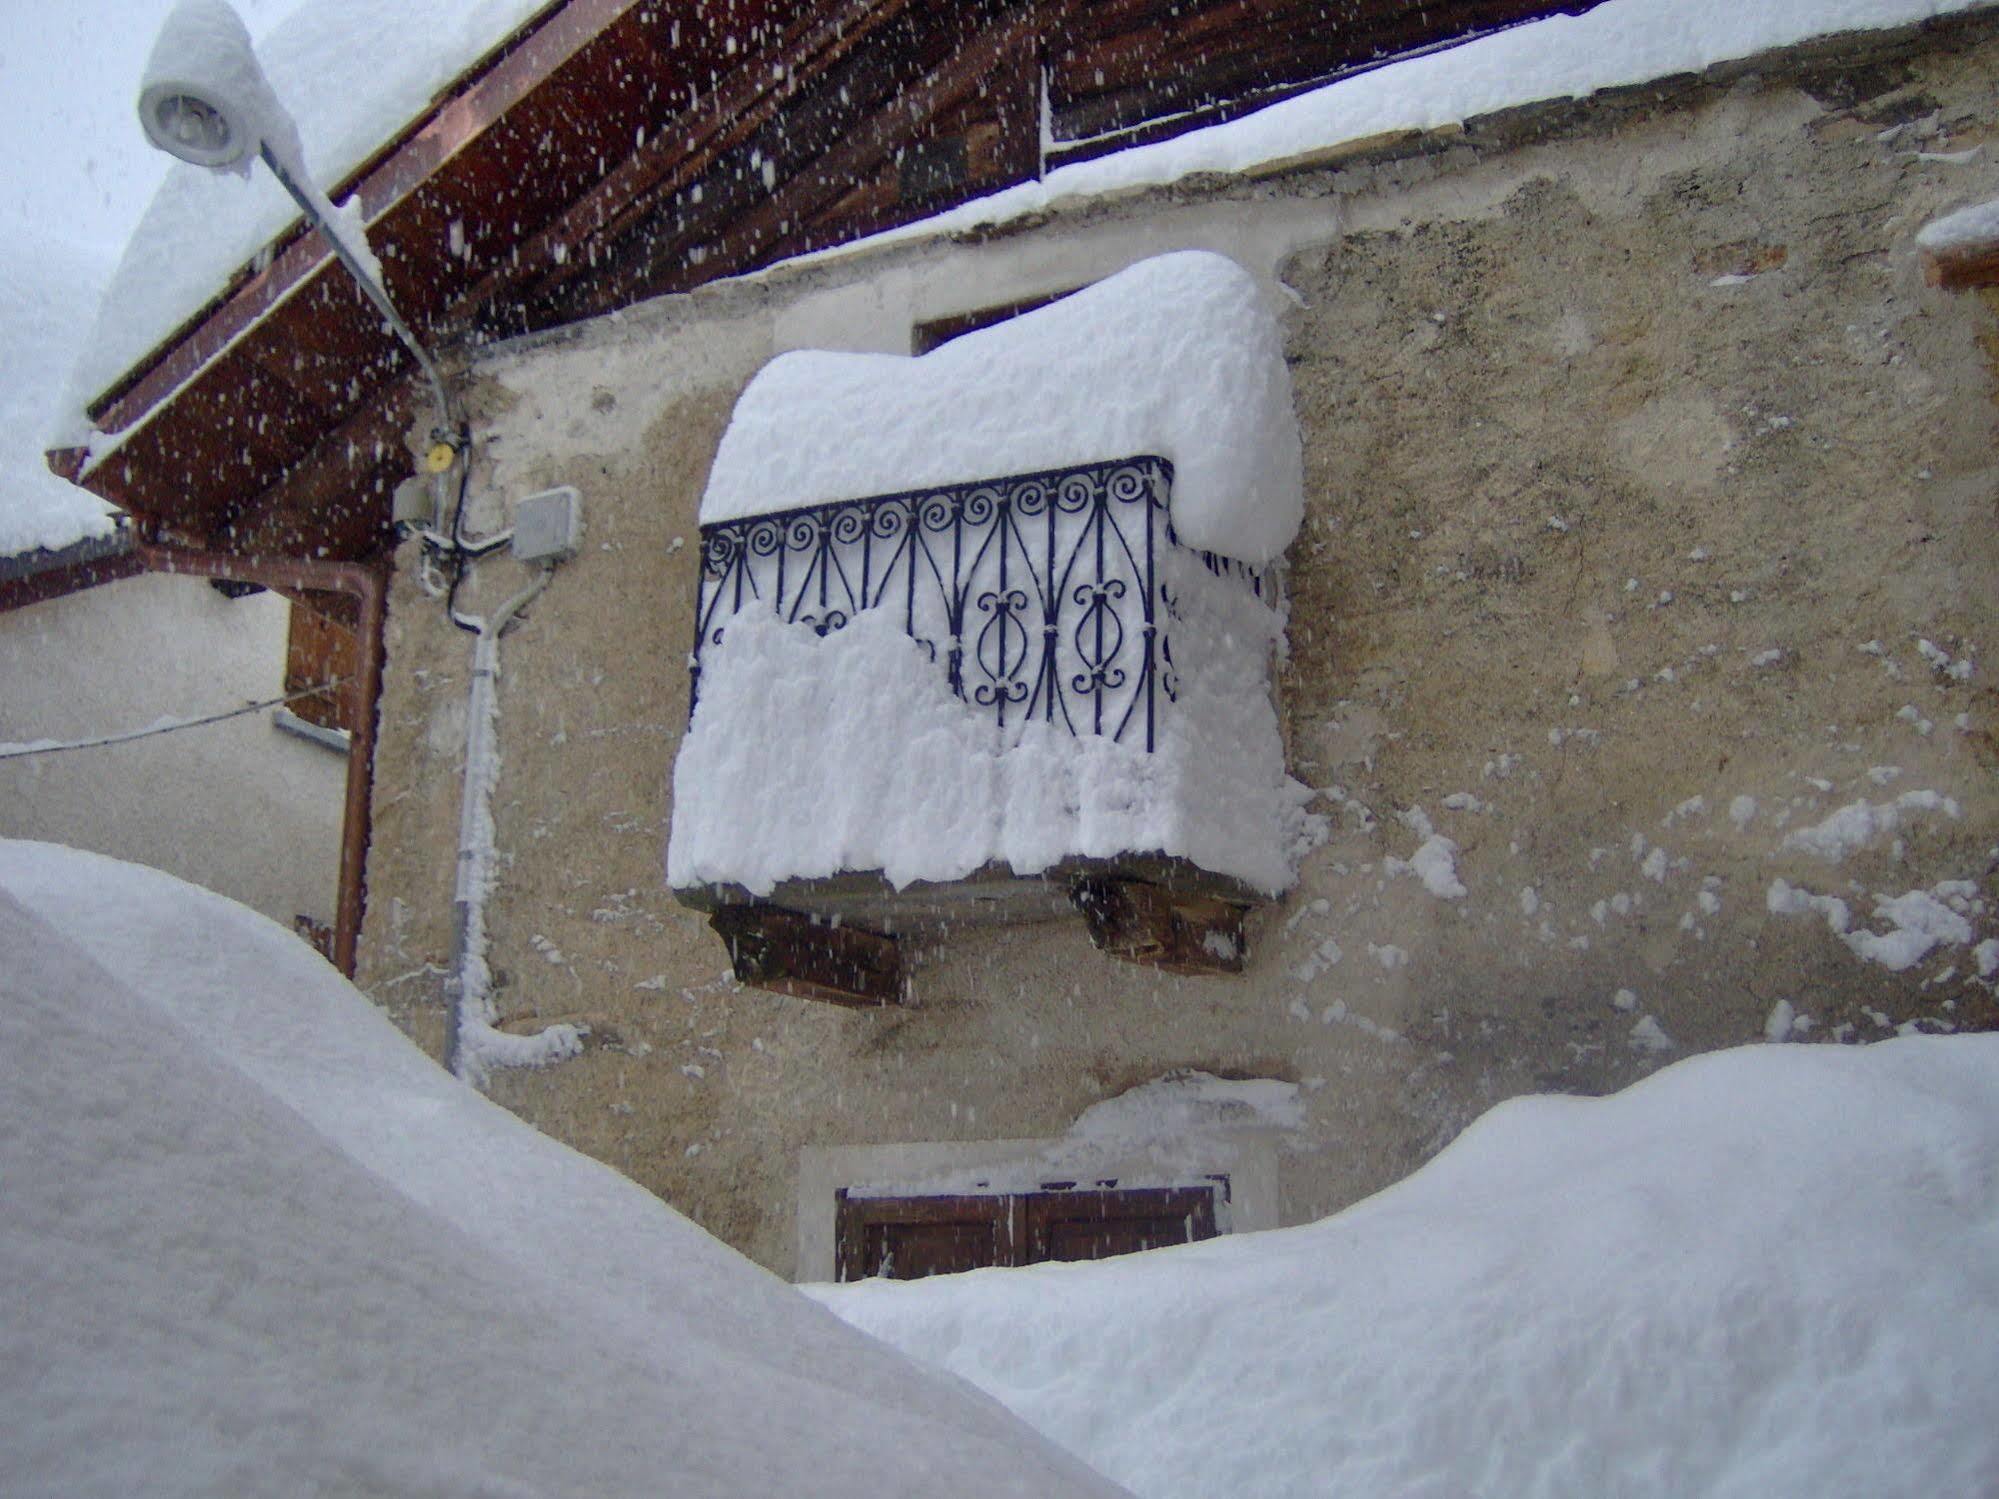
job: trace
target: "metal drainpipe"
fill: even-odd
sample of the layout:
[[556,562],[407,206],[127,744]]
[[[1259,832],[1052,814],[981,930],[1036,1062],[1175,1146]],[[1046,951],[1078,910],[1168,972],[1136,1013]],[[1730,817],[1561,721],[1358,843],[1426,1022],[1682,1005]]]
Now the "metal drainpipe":
[[147,571],[257,583],[268,587],[340,592],[354,596],[359,604],[359,679],[353,686],[358,709],[348,751],[335,933],[334,963],[345,976],[353,978],[365,906],[365,864],[371,820],[372,769],[381,674],[387,583],[385,572],[362,564],[244,556],[141,541],[134,549]]

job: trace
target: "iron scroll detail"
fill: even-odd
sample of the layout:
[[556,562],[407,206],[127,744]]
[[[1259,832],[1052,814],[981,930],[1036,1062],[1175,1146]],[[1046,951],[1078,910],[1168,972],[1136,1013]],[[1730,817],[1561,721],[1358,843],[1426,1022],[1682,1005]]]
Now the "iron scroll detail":
[[704,653],[720,642],[728,621],[754,601],[825,636],[867,610],[890,609],[943,673],[954,695],[991,715],[1003,737],[1010,738],[1032,721],[1156,748],[1161,704],[1178,694],[1167,627],[1178,611],[1161,573],[1165,549],[1184,549],[1217,576],[1232,576],[1260,596],[1264,580],[1258,570],[1215,554],[1180,548],[1170,520],[1171,462],[1150,455],[960,485],[931,487],[703,525],[696,639],[691,662],[690,714],[700,689]]

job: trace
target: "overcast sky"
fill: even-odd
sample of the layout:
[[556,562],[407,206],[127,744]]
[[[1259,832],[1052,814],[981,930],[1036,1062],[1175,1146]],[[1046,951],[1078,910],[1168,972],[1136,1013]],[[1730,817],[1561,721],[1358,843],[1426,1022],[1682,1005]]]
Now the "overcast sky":
[[[15,235],[25,228],[100,249],[107,258],[117,255],[163,176],[168,160],[145,143],[133,112],[137,84],[155,34],[173,0],[0,0],[0,96],[16,131],[5,170],[0,172],[0,234]],[[234,0],[256,39],[300,5],[300,0]]]
[[[0,555],[40,546],[59,547],[99,526],[100,504],[47,472],[41,454],[56,425],[58,399],[79,341],[92,323],[104,283],[167,169],[168,159],[145,143],[135,115],[135,91],[156,31],[174,0],[0,0],[0,100],[15,131],[0,172]],[[255,38],[297,8],[302,0],[235,0]]]

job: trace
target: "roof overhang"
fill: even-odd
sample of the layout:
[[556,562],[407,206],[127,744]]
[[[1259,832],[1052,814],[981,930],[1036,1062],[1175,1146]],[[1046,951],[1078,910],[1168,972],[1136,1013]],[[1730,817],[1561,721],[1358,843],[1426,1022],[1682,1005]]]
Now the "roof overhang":
[[144,564],[135,554],[131,525],[121,520],[111,535],[89,538],[59,549],[38,549],[0,557],[0,612],[56,598],[73,592],[144,572]]
[[[357,194],[398,307],[432,346],[448,348],[562,325],[931,215],[1075,159],[1208,124],[1383,60],[1550,14],[1585,12],[1601,0],[1342,0],[1331,20],[1319,0],[935,0],[826,0],[803,6],[748,0],[666,7],[653,0],[557,0],[486,57],[332,193]],[[257,555],[370,558],[389,542],[390,493],[412,467],[404,436],[424,406],[408,358],[316,232],[298,224],[90,408],[101,442],[48,455],[55,471],[128,510],[149,538]]]

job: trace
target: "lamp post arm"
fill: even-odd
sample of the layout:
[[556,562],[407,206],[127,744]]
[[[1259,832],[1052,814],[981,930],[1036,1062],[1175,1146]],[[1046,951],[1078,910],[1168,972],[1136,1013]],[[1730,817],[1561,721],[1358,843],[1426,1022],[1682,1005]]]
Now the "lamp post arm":
[[321,229],[337,256],[411,354],[430,383],[438,408],[438,426],[446,433],[456,433],[460,426],[456,407],[437,364],[396,309],[376,270],[347,241],[343,226],[335,222],[331,203],[307,183],[302,183],[287,167],[280,153],[263,143],[259,153],[272,173],[305,214],[307,221]]

